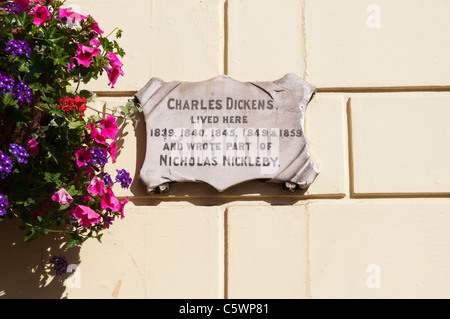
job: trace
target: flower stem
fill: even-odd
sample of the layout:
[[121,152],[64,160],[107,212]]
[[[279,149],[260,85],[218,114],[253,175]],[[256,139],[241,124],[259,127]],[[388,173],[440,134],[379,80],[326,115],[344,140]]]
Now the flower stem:
[[82,66],[78,65],[78,79],[76,88],[73,94],[75,95],[73,96],[76,96],[80,85],[81,79],[81,67]]
[[41,265],[44,270],[45,268],[43,260],[44,244],[44,239],[42,236],[41,240],[42,238],[41,243]]
[[[86,105],[86,107],[100,114],[109,115],[113,115],[113,114],[101,111],[98,110],[90,106]],[[129,119],[129,118],[121,116],[118,116],[114,115],[116,118],[121,119]],[[97,123],[98,123],[102,121],[98,121]]]
[[114,31],[118,30],[120,28],[117,27],[113,29],[105,38],[107,38],[114,33]]
[[[44,228],[43,229],[43,230],[54,233],[69,233],[69,231],[65,230],[55,230]],[[27,223],[24,224],[28,226],[30,227],[33,227],[34,225]],[[18,218],[20,217],[15,214],[14,215]]]

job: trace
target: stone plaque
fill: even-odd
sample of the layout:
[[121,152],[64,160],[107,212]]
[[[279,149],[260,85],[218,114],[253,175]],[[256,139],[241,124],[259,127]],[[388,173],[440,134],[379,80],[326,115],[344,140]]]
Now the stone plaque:
[[167,191],[170,182],[204,182],[221,191],[242,182],[256,179],[285,184],[288,189],[307,188],[314,180],[319,172],[318,166],[309,158],[309,148],[304,135],[304,118],[307,105],[315,93],[315,87],[293,74],[287,74],[281,79],[271,82],[241,82],[226,76],[218,76],[209,80],[198,82],[165,82],[158,78],[153,78],[135,96],[143,108],[147,131],[146,154],[140,177],[145,184],[149,193],[162,192]]

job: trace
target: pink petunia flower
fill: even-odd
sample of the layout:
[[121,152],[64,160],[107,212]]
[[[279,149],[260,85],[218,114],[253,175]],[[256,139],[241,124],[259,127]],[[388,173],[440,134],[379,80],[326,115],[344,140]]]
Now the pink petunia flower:
[[119,211],[121,207],[121,203],[115,196],[112,190],[112,188],[110,185],[104,194],[101,204],[102,209],[106,209],[109,208],[113,211]]
[[115,139],[115,137],[119,130],[118,126],[116,122],[116,118],[112,115],[108,115],[105,119],[100,122],[101,128],[101,136],[105,138]]
[[111,85],[113,89],[115,84],[116,83],[118,78],[120,75],[124,76],[124,73],[122,69],[123,64],[114,53],[110,52],[108,52],[108,57],[110,64],[110,66],[105,66],[104,69],[106,70],[110,83],[107,85]]
[[100,132],[98,130],[93,123],[88,123],[87,126],[91,131],[90,133],[90,137],[96,141],[97,143],[102,144],[107,144],[106,141],[105,137],[101,136]]
[[105,71],[106,70],[109,81],[108,85],[111,85],[111,88],[115,88],[114,87],[120,75],[124,76],[124,73],[122,69],[118,68],[104,67]]
[[117,147],[115,140],[107,147],[107,150],[111,157],[113,163],[117,162],[116,161],[116,157]]
[[89,45],[95,47],[100,47],[101,45],[101,44],[99,40],[95,38],[94,38],[89,41]]
[[76,162],[79,167],[81,167],[85,166],[88,161],[92,158],[92,153],[88,150],[84,149],[80,149],[75,152],[76,160]]
[[105,188],[104,190],[105,183],[102,179],[98,179],[98,177],[96,176],[94,176],[89,185],[87,189],[89,193],[93,195],[97,195],[102,196],[105,192]]
[[94,174],[95,174],[95,169],[93,167],[89,166],[86,166],[82,167],[83,172],[87,175],[90,176]]
[[59,16],[62,20],[62,18],[67,18],[67,21],[71,23],[82,21],[82,20],[88,18],[76,12],[73,12],[66,9],[60,8],[59,9]]
[[52,197],[52,200],[60,203],[64,205],[69,204],[74,201],[73,200],[73,199],[69,193],[63,188],[62,188],[56,192]]
[[114,212],[120,212],[121,214],[121,219],[125,218],[124,213],[124,209],[125,205],[129,202],[129,197],[125,197],[127,198],[122,202],[119,201],[115,196],[112,190],[112,186],[110,186],[105,193],[105,194],[102,200],[101,205],[102,209],[106,209],[109,208]]
[[84,227],[88,227],[93,224],[97,224],[100,223],[101,219],[101,215],[100,215],[90,208],[86,206],[82,205],[78,205],[72,212],[72,215],[79,220],[80,220],[80,225]]
[[27,14],[34,17],[33,25],[34,24],[39,26],[51,18],[50,12],[48,11],[47,7],[39,5],[35,7]]
[[95,32],[101,37],[104,32],[104,31],[100,29],[98,24],[99,23],[95,22],[90,25],[91,30],[95,31]]
[[120,203],[120,207],[119,210],[121,214],[121,218],[122,220],[125,216],[124,215],[124,209],[125,205],[129,202],[129,197],[127,197],[124,201]]
[[29,155],[34,157],[35,155],[36,157],[39,153],[39,147],[38,142],[34,139],[32,139],[28,141],[27,148],[29,152]]
[[86,46],[82,44],[79,44],[79,45],[76,52],[76,57],[75,57],[71,59],[77,60],[77,62],[81,65],[85,67],[87,67],[91,64],[92,60],[92,58],[96,56],[101,54],[99,49],[96,47],[92,47]]
[[83,201],[87,203],[89,203],[94,199],[89,195],[83,195],[82,198]]
[[116,54],[115,54],[112,52],[108,52],[108,57],[110,64],[113,68],[120,68],[124,65],[123,64],[119,59]]

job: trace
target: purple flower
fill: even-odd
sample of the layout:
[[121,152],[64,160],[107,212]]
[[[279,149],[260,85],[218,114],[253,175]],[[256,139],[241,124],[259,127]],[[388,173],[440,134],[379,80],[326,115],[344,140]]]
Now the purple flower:
[[107,154],[103,149],[99,148],[93,148],[95,149],[91,149],[90,152],[92,154],[91,163],[95,165],[96,164],[97,164],[102,168],[104,167],[107,162]]
[[4,216],[6,213],[6,208],[9,204],[4,194],[0,194],[0,216]]
[[106,228],[104,229],[108,229],[112,224],[114,220],[114,217],[107,216],[109,217],[106,217],[105,223],[104,227]]
[[110,175],[111,174],[105,173],[100,173],[99,176],[104,181],[105,185],[112,185],[113,183],[112,179]]
[[18,100],[20,104],[29,103],[32,101],[32,97],[33,92],[29,87],[24,81],[20,81],[15,84],[12,96]]
[[29,58],[31,57],[31,48],[28,42],[21,40],[15,39],[7,42],[5,50],[15,56],[22,55],[22,54]]
[[[4,8],[5,11],[10,12],[13,14],[17,14],[22,12],[30,8],[31,4],[31,1],[29,0],[15,0],[11,3],[6,3],[3,8]],[[2,0],[0,3],[2,3],[6,2],[6,0]]]
[[15,15],[23,11],[23,9],[19,4],[13,3],[8,3],[3,6],[4,10],[11,13]]
[[[14,0],[14,3],[17,4],[22,11],[27,10],[32,5],[31,0]],[[35,3],[39,1],[33,0],[34,4]]]
[[5,179],[11,171],[13,164],[12,160],[4,153],[0,151],[0,177],[1,179]]
[[0,73],[0,92],[4,94],[5,94],[12,91],[14,89],[15,83],[14,79],[6,75],[5,73],[1,72]]
[[56,275],[59,276],[66,273],[67,272],[68,264],[68,263],[65,257],[61,255],[62,256],[54,256],[50,259],[50,263],[52,263],[56,272]]
[[25,103],[31,103],[33,95],[33,91],[29,87],[24,81],[16,81],[3,72],[0,71],[0,92],[4,94],[11,92],[13,97],[17,99],[22,106]]
[[123,169],[121,170],[116,169],[116,170],[118,173],[115,179],[116,181],[120,183],[122,188],[125,189],[129,188],[130,184],[131,184],[132,180],[129,173]]
[[22,145],[14,144],[10,144],[9,152],[14,155],[19,163],[23,163],[26,164],[28,159],[29,155],[25,149]]

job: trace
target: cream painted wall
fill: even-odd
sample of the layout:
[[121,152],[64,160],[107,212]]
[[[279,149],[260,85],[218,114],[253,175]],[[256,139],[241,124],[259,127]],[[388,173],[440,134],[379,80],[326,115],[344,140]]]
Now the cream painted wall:
[[[307,108],[305,130],[313,158],[322,172],[305,194],[289,194],[274,185],[252,182],[238,185],[220,194],[206,185],[175,185],[168,195],[147,195],[137,178],[144,154],[145,127],[141,125],[136,132],[129,125],[122,133],[124,141],[117,163],[107,169],[126,168],[136,178],[130,190],[115,189],[116,194],[130,197],[125,219],[115,223],[103,237],[103,243],[90,241],[66,254],[70,262],[78,266],[77,278],[55,277],[40,265],[40,243],[24,245],[13,224],[0,224],[0,298],[359,298],[450,298],[450,36],[450,0],[259,0],[95,0],[66,1],[92,15],[107,33],[117,26],[124,30],[121,42],[127,53],[124,62],[124,76],[112,91],[103,78],[89,87],[98,92],[97,108],[118,106],[132,96],[153,76],[167,80],[203,81],[224,72],[239,80],[274,80],[292,71],[318,88],[318,92]],[[48,238],[51,249],[44,254],[62,253],[59,238]]]

